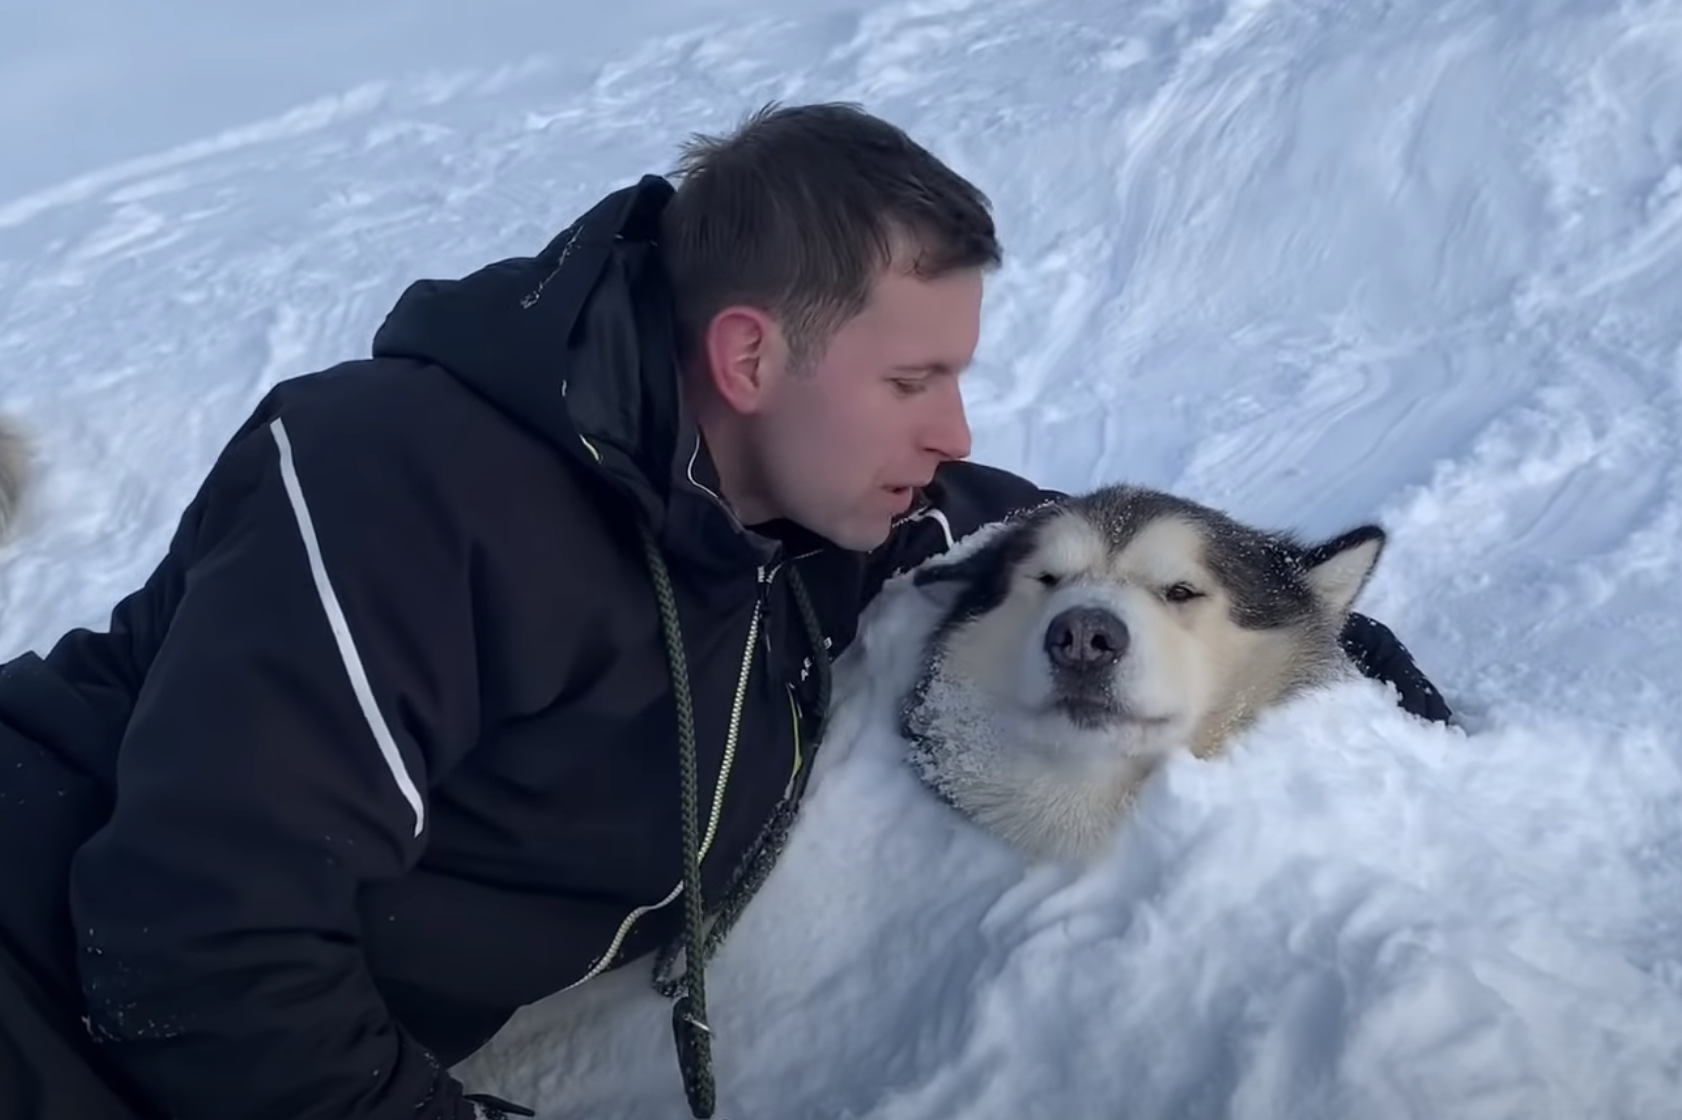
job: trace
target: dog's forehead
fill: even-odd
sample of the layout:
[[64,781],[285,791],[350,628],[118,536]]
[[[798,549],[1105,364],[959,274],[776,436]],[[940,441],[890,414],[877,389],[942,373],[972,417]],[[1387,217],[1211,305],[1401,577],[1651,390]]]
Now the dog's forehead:
[[1023,560],[1065,573],[1083,572],[1110,578],[1151,581],[1180,579],[1204,569],[1206,550],[1209,544],[1207,527],[1178,511],[1141,511],[1142,516],[1094,518],[1089,512],[1068,510],[1043,525],[1030,556]]
[[1209,542],[1205,527],[1181,515],[1169,514],[1152,518],[1135,529],[1110,560],[1109,567],[1115,573],[1126,577],[1156,581],[1176,580],[1204,570]]
[[1034,539],[1033,546],[1023,558],[1022,563],[1047,567],[1060,572],[1093,571],[1107,566],[1113,546],[1100,526],[1077,510],[1061,511],[1040,525]]
[[1289,534],[1275,534],[1246,524],[1192,500],[1142,487],[1120,485],[1101,488],[1071,499],[1021,537],[1013,561],[1067,575],[1081,574],[1106,581],[1163,586],[1184,580],[1196,584],[1206,591],[1219,590],[1229,603],[1235,621],[1249,629],[1289,625],[1312,608],[1313,595],[1304,578],[1302,547]]

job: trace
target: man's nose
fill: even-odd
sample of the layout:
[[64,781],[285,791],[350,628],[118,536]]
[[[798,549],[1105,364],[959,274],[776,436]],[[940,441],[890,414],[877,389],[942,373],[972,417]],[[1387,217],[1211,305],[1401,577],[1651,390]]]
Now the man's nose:
[[925,444],[927,449],[949,460],[966,459],[971,451],[971,432],[962,398],[955,383],[947,385],[926,433]]

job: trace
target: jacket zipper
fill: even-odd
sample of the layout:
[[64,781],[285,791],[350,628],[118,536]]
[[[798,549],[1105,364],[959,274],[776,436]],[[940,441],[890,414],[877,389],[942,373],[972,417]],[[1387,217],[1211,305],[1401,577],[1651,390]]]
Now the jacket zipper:
[[768,569],[759,568],[758,591],[758,598],[761,614],[761,630],[768,666],[772,653],[772,637],[770,592],[777,574],[785,567],[810,556],[817,555],[818,550],[814,549],[777,562]]
[[758,572],[757,609],[760,619],[760,629],[768,667],[771,663],[772,652],[770,596],[771,584],[782,565],[780,561],[767,571],[763,566]]
[[[722,809],[722,801],[735,755],[756,646],[763,630],[763,615],[768,605],[768,590],[776,569],[769,572],[761,565],[756,576],[760,588],[750,622],[738,681],[732,704],[720,769],[704,834],[699,844],[699,857],[704,860],[716,832]],[[598,975],[609,967],[636,923],[643,915],[665,907],[678,898],[682,891],[682,880],[659,902],[634,908],[624,918],[611,941],[585,974],[561,990],[566,991]]]

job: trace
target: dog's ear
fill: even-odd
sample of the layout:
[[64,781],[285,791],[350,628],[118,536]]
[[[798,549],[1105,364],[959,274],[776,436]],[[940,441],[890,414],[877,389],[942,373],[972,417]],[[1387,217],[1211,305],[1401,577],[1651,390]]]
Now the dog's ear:
[[1311,546],[1304,551],[1302,562],[1310,588],[1330,609],[1341,615],[1347,612],[1375,569],[1386,542],[1386,535],[1381,527],[1367,523]]

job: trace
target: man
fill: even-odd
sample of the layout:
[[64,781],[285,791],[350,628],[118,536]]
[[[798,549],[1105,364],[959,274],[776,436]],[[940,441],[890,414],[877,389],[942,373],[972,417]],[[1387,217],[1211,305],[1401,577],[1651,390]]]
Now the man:
[[[108,632],[72,631],[43,658],[25,653],[0,674],[0,1101],[7,1117],[289,1120],[457,1120],[503,1107],[469,1095],[445,1070],[480,1047],[518,1007],[669,945],[703,966],[702,909],[736,912],[770,860],[798,798],[827,705],[828,667],[882,581],[1046,492],[1010,474],[963,462],[971,447],[958,381],[976,346],[983,279],[1000,255],[983,195],[892,126],[843,105],[765,110],[729,138],[692,144],[679,188],[653,176],[603,199],[534,257],[497,262],[459,281],[415,283],[374,337],[373,355],[277,385],[216,460],[155,574],[115,608]],[[674,1039],[699,1116],[711,1110],[702,968],[684,969],[675,992]],[[1447,714],[1388,630],[1359,619],[1348,641],[1373,675],[1397,682],[1411,710]]]

